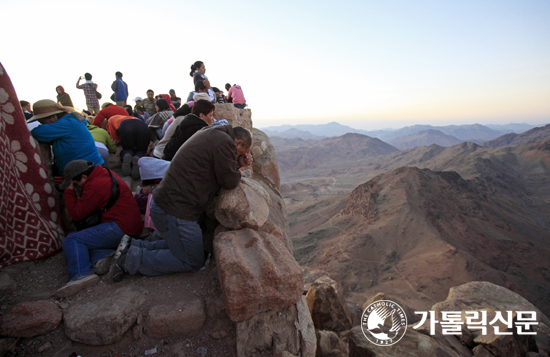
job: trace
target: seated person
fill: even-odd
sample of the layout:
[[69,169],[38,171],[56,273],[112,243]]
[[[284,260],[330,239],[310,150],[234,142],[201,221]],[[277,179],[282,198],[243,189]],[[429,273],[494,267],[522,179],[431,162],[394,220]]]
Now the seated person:
[[141,120],[145,122],[146,120],[150,118],[150,115],[147,113],[142,105],[136,105],[135,109],[134,110],[134,116]]
[[34,116],[28,122],[32,122],[37,120],[42,124],[34,128],[31,132],[32,136],[40,142],[51,143],[53,152],[59,173],[62,177],[66,165],[73,160],[81,159],[87,161],[91,161],[98,165],[102,165],[104,161],[97,149],[93,138],[87,127],[87,122],[83,117],[76,113],[67,113],[58,106],[51,100],[46,99],[35,102],[33,105]]
[[195,83],[195,91],[190,92],[187,98],[187,102],[193,101],[194,96],[199,93],[206,93],[208,96],[207,89],[201,80]]
[[162,129],[165,123],[174,113],[170,108],[169,104],[166,99],[160,98],[155,102],[155,106],[157,113],[151,116],[146,122],[151,130],[151,141],[155,142],[159,140],[163,137],[164,133],[163,134]]
[[172,136],[166,145],[164,151],[163,160],[172,161],[172,159],[181,146],[194,134],[201,129],[208,126],[212,123],[214,114],[215,106],[208,100],[198,100],[193,106],[191,110],[191,114],[187,114],[175,129]]
[[[60,186],[64,190],[64,198],[69,215],[76,221],[81,221],[97,210],[104,208],[111,199],[113,183],[111,173],[118,182],[118,197],[112,206],[102,214],[100,224],[80,231],[70,233],[63,242],[63,248],[69,274],[69,282],[57,291],[56,297],[67,297],[99,281],[98,275],[108,272],[109,262],[108,256],[113,253],[125,235],[138,236],[142,233],[143,225],[138,207],[130,189],[122,179],[115,173],[91,162],[83,160],[73,160],[66,166],[65,179]],[[81,189],[80,199],[75,192],[75,185]]]
[[138,193],[133,196],[135,198],[141,213],[145,215],[149,196],[155,189],[162,180],[163,177],[171,162],[150,157],[141,157],[138,162],[138,164],[143,186]]
[[[165,131],[164,129],[164,134],[163,138],[159,141],[155,147],[153,152],[153,156],[157,158],[162,159],[164,154],[164,150],[167,144],[173,135],[177,128],[181,122],[185,117],[185,116],[191,112],[191,108],[185,103],[182,107],[175,112],[173,118],[174,118]],[[170,118],[167,122],[168,123],[170,122]]]
[[140,177],[138,162],[140,158],[146,155],[149,147],[151,135],[147,124],[136,118],[130,118],[121,121],[120,124],[116,130],[117,136],[120,140],[122,148],[120,155],[122,161],[121,174],[124,176],[131,176],[134,180],[138,180]]
[[240,86],[241,85],[233,85],[229,90],[228,92],[227,99],[231,99],[233,104],[236,108],[243,109],[247,106],[245,98],[242,90]]

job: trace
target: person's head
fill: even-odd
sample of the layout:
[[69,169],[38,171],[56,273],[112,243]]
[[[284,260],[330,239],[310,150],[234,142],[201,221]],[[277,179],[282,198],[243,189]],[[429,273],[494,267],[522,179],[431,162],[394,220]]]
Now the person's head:
[[234,127],[233,129],[235,137],[235,143],[237,146],[237,158],[242,155],[249,153],[251,148],[252,142],[252,136],[251,132],[247,129],[242,127]]
[[207,90],[203,82],[204,81],[197,81],[195,85],[195,92],[202,93],[202,92],[206,92]]
[[61,94],[65,92],[63,87],[60,85],[56,87],[56,92],[59,94]]
[[86,80],[90,80],[92,79],[92,75],[89,73],[85,73],[84,77],[85,77]]
[[122,78],[123,76],[124,75],[120,72],[118,70],[115,74],[117,78]]
[[134,100],[136,104],[136,106],[141,105],[142,99],[141,97],[136,97]]
[[215,87],[212,87],[212,89],[216,95],[217,96],[220,92],[219,88]]
[[25,111],[25,110],[30,112],[31,108],[30,102],[22,100],[21,102],[20,100],[20,105],[23,111]]
[[65,113],[64,111],[59,109],[56,105],[55,101],[47,99],[37,101],[33,105],[33,111],[34,115],[26,122],[32,122],[38,120],[42,124],[49,124],[55,122],[57,119],[62,117]]
[[64,181],[60,184],[60,188],[63,190],[67,188],[71,183],[80,187],[84,185],[87,179],[94,169],[95,165],[92,161],[78,160],[73,160],[67,164],[63,172],[64,176]]
[[150,89],[148,90],[147,91],[147,98],[152,99],[154,98],[154,91]]
[[200,100],[196,101],[193,106],[191,112],[197,116],[198,116],[210,125],[211,125],[214,119],[214,113],[215,107],[213,103],[209,101],[200,99],[202,100]]
[[129,116],[133,116],[134,114],[133,115],[133,110],[132,106],[128,105],[125,105],[124,107],[126,110]]
[[191,69],[190,76],[193,77],[194,75],[195,70],[197,70],[202,73],[204,74],[205,72],[205,67],[203,62],[201,61],[196,61],[195,63],[191,65]]
[[180,116],[184,116],[190,113],[191,113],[191,108],[188,104],[184,104],[179,108],[177,110],[174,114],[174,118],[176,118]]
[[175,98],[176,96],[175,90],[174,89],[170,89],[169,92],[169,94],[171,98]]
[[104,109],[114,104],[110,102],[106,102],[101,105],[101,109]]
[[159,112],[167,110],[170,110],[170,107],[166,99],[162,98],[160,98],[156,100],[155,105],[158,113]]
[[231,87],[230,83],[226,83],[225,86],[225,88],[228,92]]
[[140,115],[144,114],[145,110],[143,106],[141,105],[136,105],[135,110],[138,115]]

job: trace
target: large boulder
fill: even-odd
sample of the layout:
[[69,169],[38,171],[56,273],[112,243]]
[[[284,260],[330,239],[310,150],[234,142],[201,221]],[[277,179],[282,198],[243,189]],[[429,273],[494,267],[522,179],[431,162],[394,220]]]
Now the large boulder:
[[231,103],[216,103],[215,106],[214,119],[216,120],[225,119],[234,127],[240,126],[252,131],[251,109],[241,109],[237,108]]
[[324,276],[329,276],[329,273],[325,271],[305,266],[303,268],[302,266],[304,277],[304,296],[308,292],[311,287],[311,284],[317,280],[318,279]]
[[260,312],[290,306],[296,303],[302,294],[303,280],[302,270],[280,238],[265,232],[245,228],[237,231],[228,231],[220,233],[214,238],[214,250],[225,304],[228,315],[232,321],[240,321]]
[[316,353],[316,337],[314,327],[304,298],[302,297],[296,304],[289,307],[279,309],[275,309],[256,314],[236,324],[237,354],[240,357],[256,356],[261,355],[314,357]]
[[253,143],[251,152],[254,159],[252,167],[253,169],[253,177],[257,176],[261,176],[265,178],[278,190],[280,190],[281,183],[275,150],[268,137],[264,132],[254,127],[253,132]]
[[317,348],[316,357],[327,357],[348,356],[349,353],[348,348],[343,341],[339,338],[337,334],[331,331],[316,330],[317,344]]
[[232,229],[251,228],[257,229],[265,223],[268,217],[271,200],[268,193],[263,189],[259,183],[249,178],[243,178],[238,186],[232,190],[224,190],[217,201],[215,211],[216,218],[224,227]]
[[201,298],[194,296],[192,298],[177,302],[170,305],[156,305],[149,310],[148,316],[145,328],[145,333],[149,336],[155,338],[167,338],[187,335],[199,331],[202,327],[206,319],[205,304]]
[[31,337],[45,334],[55,329],[61,321],[63,316],[62,310],[53,302],[45,301],[32,301],[30,302],[24,302],[17,305],[0,317],[0,334],[5,336],[16,337]]
[[306,295],[306,300],[316,329],[321,330],[327,330],[339,332],[352,329],[352,316],[349,310],[343,295],[343,290],[341,284],[327,276],[323,276],[312,283],[310,289]]
[[[261,186],[265,189],[271,199],[271,203],[269,213],[267,220],[280,228],[284,236],[285,241],[285,245],[290,252],[293,253],[293,245],[292,240],[290,235],[290,231],[287,214],[286,205],[282,196],[279,190],[272,185],[264,178],[259,181]],[[259,179],[263,177],[258,176],[255,176],[255,178]]]
[[145,296],[140,292],[134,290],[130,287],[118,289],[110,296],[98,301],[92,301],[87,303],[75,305],[67,310],[64,317],[65,323],[65,333],[71,340],[91,345],[107,345],[120,341],[125,333],[133,326],[137,319],[142,306],[145,302]]

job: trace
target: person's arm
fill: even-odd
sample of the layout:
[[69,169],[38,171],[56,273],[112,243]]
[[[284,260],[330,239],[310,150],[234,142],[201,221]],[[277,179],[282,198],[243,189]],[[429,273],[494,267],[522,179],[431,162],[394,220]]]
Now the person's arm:
[[203,83],[206,89],[211,89],[211,86],[209,80],[203,80]]
[[64,197],[67,210],[69,214],[74,221],[81,221],[87,217],[96,210],[102,208],[105,202],[105,197],[90,187],[84,189],[81,197],[77,200],[76,194],[73,188],[73,183],[64,191]]
[[232,98],[233,91],[233,87],[231,87],[228,92],[227,98],[228,100]]
[[108,150],[111,153],[116,153],[117,147],[116,149],[116,144],[114,143],[112,138],[111,137],[107,131],[106,135],[106,142]]
[[80,82],[82,78],[82,76],[80,76],[76,84],[76,88],[79,89],[83,89],[84,87],[84,85],[80,85]]
[[103,108],[102,110],[100,110],[94,118],[93,122],[93,126],[94,125],[101,128],[102,126],[102,124],[105,118],[105,113]]
[[241,178],[241,174],[238,167],[236,156],[236,148],[234,143],[225,142],[218,145],[215,149],[213,154],[214,158],[214,169],[216,177],[216,180],[222,188],[230,190],[236,188],[240,182]]
[[115,80],[112,84],[111,87],[114,92],[116,92],[118,87],[118,81]]

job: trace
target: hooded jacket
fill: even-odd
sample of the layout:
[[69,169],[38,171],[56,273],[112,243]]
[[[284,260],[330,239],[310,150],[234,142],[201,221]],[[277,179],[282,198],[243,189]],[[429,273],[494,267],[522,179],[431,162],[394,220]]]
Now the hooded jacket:
[[[209,126],[206,122],[195,114],[187,114],[183,119],[176,128],[170,139],[166,145],[164,149],[164,155],[163,159],[168,161],[172,161],[172,160],[181,146],[195,133],[203,128]],[[172,125],[176,125],[176,123],[172,123]]]

